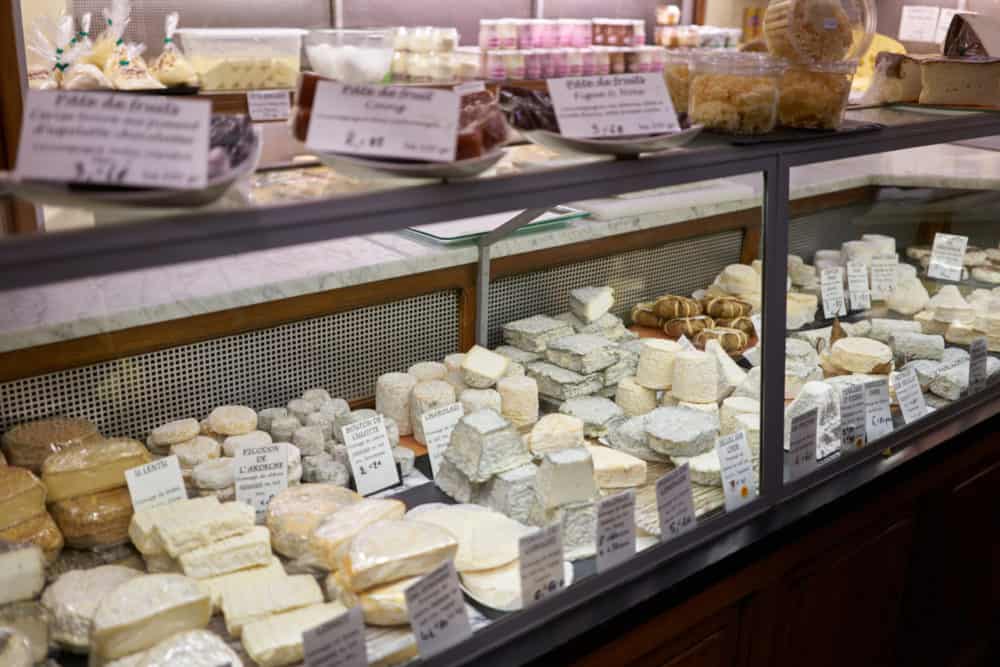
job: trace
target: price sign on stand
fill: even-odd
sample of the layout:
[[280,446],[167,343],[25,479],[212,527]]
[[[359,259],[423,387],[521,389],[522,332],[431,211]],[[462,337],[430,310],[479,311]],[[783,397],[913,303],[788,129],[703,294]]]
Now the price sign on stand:
[[894,379],[894,388],[903,418],[905,423],[910,423],[924,417],[927,413],[926,401],[913,368],[907,368],[895,374]]
[[869,288],[869,280],[868,269],[864,264],[853,262],[849,262],[847,266],[848,289],[851,310],[868,310],[871,306],[871,291]]
[[428,412],[421,415],[421,419],[433,475],[436,476],[443,455],[450,443],[451,434],[459,421],[464,415],[464,410],[461,403],[454,403]]
[[725,499],[726,511],[732,511],[753,500],[756,495],[756,477],[753,469],[751,454],[748,441],[744,430],[718,438],[716,447],[720,462]]
[[617,137],[665,133],[679,130],[678,120],[662,76],[654,74],[621,74],[611,75],[549,79],[548,87],[561,132],[564,136],[585,138],[596,137]]
[[790,424],[789,449],[789,471],[792,478],[798,478],[814,469],[817,462],[817,438],[818,408],[813,408],[807,412],[793,417]]
[[359,493],[364,497],[401,483],[393,458],[382,415],[378,415],[373,418],[345,426],[342,429],[353,476]]
[[523,536],[519,539],[521,591],[523,607],[527,607],[558,592],[565,587],[564,557],[561,525],[557,523]]
[[898,33],[898,38],[903,41],[908,41],[932,43],[936,39],[940,8],[936,6],[903,5]]
[[396,158],[438,162],[452,162],[456,155],[459,115],[459,97],[454,91],[423,88],[339,83],[323,81],[318,83],[306,143],[308,149],[319,152],[342,153],[384,158]]
[[132,505],[134,510],[147,509],[181,500],[187,499],[187,493],[177,456],[170,456],[124,471]]
[[898,255],[877,255],[872,259],[871,268],[871,287],[872,297],[877,300],[886,300],[896,291],[898,280],[897,268],[899,263]]
[[938,279],[952,281],[961,281],[963,272],[964,258],[968,244],[968,236],[937,233],[934,239],[931,256],[927,272],[928,277]]
[[423,658],[427,658],[463,641],[471,635],[472,631],[453,562],[449,560],[405,589],[406,604],[413,631],[416,636],[419,654]]
[[866,418],[865,389],[863,385],[857,384],[844,388],[840,395],[840,405],[842,436],[842,449],[858,449],[863,447],[867,444],[866,433]]
[[201,189],[207,185],[211,103],[203,100],[180,100],[170,97],[88,92],[57,92],[29,91],[25,105],[16,172],[19,179],[73,183],[175,189]]
[[597,502],[597,529],[596,534],[597,546],[596,561],[598,572],[603,572],[624,562],[633,556],[636,552],[635,501],[634,490],[627,491],[603,498]]
[[254,508],[258,523],[264,520],[270,499],[288,487],[288,458],[287,443],[272,443],[265,445],[241,445],[236,453],[234,464],[236,499]]
[[980,337],[973,340],[970,345],[969,351],[970,355],[969,362],[969,386],[970,392],[980,392],[984,390],[986,385],[988,373],[988,343],[986,337]]
[[843,269],[839,268],[823,269],[821,276],[821,291],[825,318],[829,319],[847,314],[847,310],[843,282]]
[[661,535],[661,541],[667,541],[691,530],[696,526],[696,519],[690,477],[690,470],[688,464],[683,464],[658,479],[656,483],[656,495]]
[[247,91],[247,102],[250,119],[256,122],[265,121],[274,121],[287,120],[291,114],[291,93],[287,90],[260,90],[260,91]]
[[339,616],[316,627],[302,632],[305,662],[306,667],[367,667],[368,663],[365,636],[365,629],[361,607],[355,606]]
[[888,379],[881,379],[864,384],[866,411],[866,438],[869,443],[891,433],[893,429],[893,421],[891,413]]

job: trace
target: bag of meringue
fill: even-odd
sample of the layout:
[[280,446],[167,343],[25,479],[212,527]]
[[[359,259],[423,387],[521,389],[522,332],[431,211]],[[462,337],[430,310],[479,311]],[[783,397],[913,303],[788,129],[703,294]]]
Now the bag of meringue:
[[167,15],[165,22],[165,35],[163,51],[153,64],[151,70],[153,75],[163,84],[168,87],[174,87],[185,86],[196,87],[199,81],[198,76],[193,67],[174,41],[174,37],[179,21],[179,14],[175,12]]
[[101,68],[108,74],[106,66],[114,51],[124,46],[124,34],[130,19],[130,4],[128,0],[112,0],[111,7],[103,10],[106,23],[105,29],[95,44],[87,62]]
[[71,16],[62,16],[56,21],[46,16],[34,21],[32,34],[27,41],[27,49],[40,58],[41,63],[29,69],[28,75],[30,88],[36,90],[57,90],[60,86],[64,69],[68,66],[64,61],[66,51],[74,37],[73,20]]
[[145,51],[145,45],[133,43],[128,43],[115,49],[104,71],[113,86],[116,90],[134,91],[164,89],[166,87],[153,77],[141,54]]
[[89,31],[92,17],[90,13],[86,13],[81,18],[81,29],[77,35],[75,43],[66,56],[68,67],[63,74],[62,87],[67,90],[108,90],[112,88],[111,83],[101,69],[89,62],[94,46],[89,36]]

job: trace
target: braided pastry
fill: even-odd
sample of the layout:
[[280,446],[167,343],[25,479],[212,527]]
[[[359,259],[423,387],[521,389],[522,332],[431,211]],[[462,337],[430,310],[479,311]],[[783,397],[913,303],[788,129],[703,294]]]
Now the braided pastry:
[[749,316],[752,312],[752,304],[744,300],[734,297],[711,297],[703,300],[702,303],[705,313],[715,318],[727,319],[731,319],[744,316]]
[[715,321],[709,317],[704,315],[694,316],[695,317],[675,318],[667,321],[663,328],[666,335],[671,338],[678,339],[683,335],[690,339],[694,337],[703,330],[715,327]]
[[655,313],[666,320],[670,320],[676,318],[684,318],[697,316],[702,314],[702,305],[693,299],[681,296],[672,295],[668,295],[659,298],[655,303]]
[[736,329],[716,327],[716,328],[705,329],[696,336],[694,343],[697,347],[703,349],[708,340],[717,340],[727,353],[735,353],[740,352],[745,349],[749,342],[748,335],[741,331]]

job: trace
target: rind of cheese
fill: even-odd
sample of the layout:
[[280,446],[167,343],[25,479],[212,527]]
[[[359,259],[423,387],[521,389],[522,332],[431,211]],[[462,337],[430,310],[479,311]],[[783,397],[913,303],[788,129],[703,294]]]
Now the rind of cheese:
[[468,503],[477,501],[482,487],[481,483],[471,481],[466,474],[448,459],[444,458],[440,463],[435,479],[435,485],[448,496],[461,503]]
[[52,502],[121,487],[126,485],[124,472],[128,469],[142,465],[152,460],[150,453],[140,442],[129,439],[111,439],[71,447],[50,456],[43,465],[42,478],[48,490],[48,501]]
[[357,592],[405,578],[426,574],[445,561],[454,559],[458,549],[458,542],[452,534],[438,526],[415,520],[389,520],[377,522],[366,527],[356,535],[340,559],[340,569],[350,590]]
[[503,333],[504,339],[507,344],[526,352],[533,353],[544,353],[549,342],[558,338],[574,334],[572,326],[560,320],[542,315],[527,318],[503,325]]
[[893,357],[891,349],[886,345],[875,340],[863,338],[850,337],[835,341],[831,349],[831,360],[837,367],[853,373],[870,373],[874,370],[883,368],[892,363]]
[[465,384],[473,388],[484,389],[494,386],[506,373],[511,362],[508,358],[493,352],[483,347],[476,345],[471,348],[464,358],[461,368]]
[[149,440],[151,444],[159,447],[165,447],[194,439],[200,432],[200,425],[197,419],[189,418],[170,422],[162,425],[152,430],[149,435]]
[[446,376],[448,372],[447,366],[441,362],[431,361],[425,361],[413,364],[408,368],[407,373],[413,377],[419,382],[426,382],[436,380],[443,380]]
[[574,502],[588,501],[597,497],[597,488],[594,476],[594,463],[589,451],[583,448],[576,448],[545,453],[536,478],[536,491],[542,509],[553,509]]
[[667,340],[647,339],[643,342],[635,381],[646,388],[656,390],[669,389],[672,383],[674,358],[684,349],[677,342]]
[[406,511],[406,505],[400,501],[391,499],[365,498],[336,509],[323,518],[308,538],[308,554],[309,562],[332,571],[337,569],[342,552],[350,543],[353,538],[366,527],[379,521],[393,519],[401,519]]
[[195,516],[214,513],[221,504],[215,496],[203,497],[183,500],[168,504],[140,510],[134,513],[129,528],[129,536],[137,550],[144,555],[158,555],[166,553],[164,547],[155,533],[156,526],[160,519],[170,513],[186,514]]
[[869,333],[866,337],[884,343],[888,344],[893,336],[902,333],[920,333],[921,328],[919,324],[913,321],[876,318],[871,320],[871,329]]
[[920,104],[932,104],[990,106],[1000,105],[1000,91],[995,84],[1000,74],[1000,62],[996,59],[954,58],[929,58],[921,61],[921,90],[919,100]]
[[[30,651],[27,662],[23,664],[27,667],[33,664],[39,664],[44,663],[49,651],[51,615],[46,608],[36,601],[22,601],[0,607],[0,628],[12,629],[20,633],[27,639]],[[11,665],[10,661],[5,663],[6,657],[0,638],[0,664]],[[14,662],[12,666],[18,664]]]
[[509,421],[490,410],[483,410],[461,418],[452,433],[450,446],[445,450],[444,457],[465,474],[470,481],[480,483],[485,482],[495,474],[514,468],[530,461],[531,457],[526,446]]
[[[229,457],[223,457],[210,460],[200,464],[192,470],[192,480],[199,489],[206,490],[221,490],[233,487],[235,479],[234,459]],[[293,465],[290,460],[289,466]]]
[[186,552],[205,546],[219,540],[249,532],[254,527],[255,513],[252,507],[240,502],[233,502],[220,504],[210,515],[199,515],[189,512],[167,512],[160,516],[154,527],[154,533],[168,554],[175,558]]
[[27,469],[11,466],[0,466],[0,530],[4,530],[23,522],[44,512],[47,491],[45,485],[32,473]]
[[724,400],[721,406],[720,413],[720,435],[727,435],[736,431],[736,417],[741,414],[759,415],[761,410],[761,406],[758,400],[747,397],[738,397],[734,396]]
[[199,435],[188,441],[171,445],[170,453],[177,456],[181,468],[192,469],[198,465],[210,460],[219,458],[222,452],[222,447],[217,441],[206,436]]
[[570,309],[575,316],[588,323],[595,321],[607,313],[614,304],[614,290],[608,286],[588,287],[578,288],[570,291],[569,300]]
[[719,383],[718,363],[713,356],[708,353],[696,350],[679,352],[674,358],[673,367],[672,394],[680,401],[696,403],[715,403],[718,397]]
[[551,341],[545,353],[548,361],[556,365],[585,375],[590,374],[603,370],[617,362],[616,346],[612,341],[600,336],[589,334],[576,334]]
[[257,428],[257,414],[251,408],[244,406],[221,406],[214,409],[208,417],[210,425],[213,431],[222,435],[239,435],[249,433]]
[[595,482],[601,489],[611,489],[635,487],[645,483],[647,468],[646,462],[628,454],[608,447],[587,445],[587,449],[590,453],[593,461]]
[[398,426],[400,435],[412,435],[413,429],[410,419],[410,395],[417,382],[416,378],[406,373],[388,373],[380,376],[376,382],[376,411],[394,419]]
[[489,507],[521,523],[528,523],[538,501],[535,487],[538,468],[533,464],[529,463],[494,476],[483,488],[481,501]]
[[259,526],[246,533],[221,540],[181,554],[178,559],[185,575],[198,579],[210,578],[253,567],[266,566],[271,558],[271,540],[270,531],[265,527]]
[[543,416],[532,428],[530,439],[530,448],[533,454],[541,455],[549,451],[555,451],[584,445],[584,424],[582,420],[572,415],[554,413]]
[[413,389],[411,396],[410,409],[410,417],[414,438],[422,444],[426,444],[421,417],[426,412],[455,403],[456,397],[454,388],[448,383],[442,380],[433,380],[431,381],[417,383]]
[[722,487],[721,466],[718,455],[714,449],[691,458],[679,457],[672,457],[675,466],[688,465],[692,483],[704,486]]
[[582,375],[547,362],[539,361],[527,364],[525,368],[527,376],[532,378],[537,382],[539,394],[561,401],[580,396],[590,395],[601,390],[604,386],[603,378],[600,374]]
[[944,338],[940,336],[909,332],[894,334],[890,340],[890,346],[893,350],[897,365],[901,366],[912,360],[921,359],[940,361],[944,354],[945,344]]
[[289,558],[298,559],[307,554],[312,533],[330,515],[342,508],[362,501],[362,497],[354,491],[332,484],[310,484],[286,489],[273,498],[269,503],[266,518],[266,523],[271,532],[271,544],[275,551]]
[[63,537],[49,512],[44,512],[25,521],[8,528],[0,532],[0,541],[13,542],[22,542],[34,544],[41,548],[47,562],[52,564],[59,555],[64,545]]
[[655,410],[648,415],[645,426],[648,437],[648,444],[654,451],[671,456],[692,457],[710,450],[714,447],[718,431],[715,419],[710,415],[689,408],[671,407],[663,407]]
[[0,605],[34,598],[40,593],[45,585],[45,561],[41,548],[34,544],[18,543],[3,541],[0,545]]
[[17,425],[5,432],[2,438],[2,449],[10,465],[26,468],[36,474],[40,473],[44,462],[48,456],[63,449],[95,440],[100,437],[97,427],[90,420],[64,417],[55,417]]
[[632,417],[645,414],[656,408],[657,404],[655,390],[649,389],[639,384],[635,377],[626,377],[619,382],[616,390],[615,401],[623,410],[626,416]]
[[260,667],[281,667],[301,662],[304,655],[302,633],[335,618],[346,612],[346,608],[339,603],[326,603],[303,608],[269,617],[246,626],[242,640],[243,646],[250,658]]
[[233,590],[251,589],[266,581],[275,580],[282,580],[286,578],[286,573],[281,561],[273,555],[267,565],[260,567],[255,567],[197,581],[199,587],[210,596],[213,614],[222,612],[222,603],[228,591]]
[[312,575],[305,574],[278,578],[269,578],[255,581],[253,587],[229,587],[222,599],[222,608],[227,630],[232,637],[239,638],[247,626],[270,616],[300,608],[322,603],[324,598],[320,586]]
[[242,667],[243,663],[236,652],[220,637],[214,633],[204,630],[191,630],[173,636],[157,644],[146,652],[139,667],[174,667],[181,665],[188,667],[218,667],[222,665],[233,667]]
[[419,513],[416,520],[436,525],[446,530],[458,540],[458,549],[454,560],[456,569],[460,572],[494,569],[517,559],[519,552],[519,538],[526,532],[523,526],[499,512],[466,509],[460,506],[447,506],[442,508]]
[[459,573],[464,586],[473,598],[492,608],[504,611],[515,611],[522,608],[521,576],[519,559],[493,570]]
[[328,576],[326,580],[327,595],[330,600],[339,601],[346,607],[360,606],[366,625],[382,627],[405,626],[410,623],[405,594],[406,589],[417,581],[418,577],[409,578],[367,590],[361,593],[356,593],[345,587],[342,573],[336,572]]
[[604,436],[607,432],[609,424],[615,419],[624,415],[622,408],[610,399],[598,396],[590,396],[569,399],[562,404],[559,409],[560,413],[572,415],[584,422],[584,434],[588,437],[596,438]]
[[96,611],[103,598],[123,583],[142,575],[138,570],[115,565],[105,565],[87,570],[73,570],[60,575],[43,593],[41,601],[52,615],[52,638],[61,648],[74,652],[85,652],[89,649],[91,640],[91,628]]
[[133,512],[130,494],[126,487],[84,496],[80,496],[53,503],[50,507],[50,511],[68,546],[81,549],[100,548],[126,543],[129,538],[128,532]]
[[523,429],[532,425],[537,422],[539,415],[539,394],[538,385],[535,379],[525,376],[523,377],[505,377],[497,382],[497,389],[501,399],[501,414],[507,419],[518,429]]

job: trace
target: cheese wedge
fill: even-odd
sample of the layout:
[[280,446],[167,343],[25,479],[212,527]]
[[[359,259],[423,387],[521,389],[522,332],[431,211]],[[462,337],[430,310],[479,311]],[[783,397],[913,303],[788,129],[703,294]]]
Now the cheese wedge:
[[253,567],[266,566],[272,558],[270,543],[270,531],[265,527],[259,526],[246,533],[228,538],[181,554],[178,559],[185,575],[198,579],[210,578]]
[[455,559],[455,568],[460,572],[492,569],[506,564],[518,558],[519,552],[519,540],[526,530],[522,525],[498,512],[479,509],[466,509],[460,506],[448,506],[442,508],[421,512],[415,517],[419,521],[436,525],[446,530],[458,540],[458,549]]
[[148,463],[152,458],[148,450],[139,441],[128,439],[111,439],[71,447],[52,455],[46,459],[42,469],[42,479],[48,490],[48,501],[52,502],[126,486],[124,474],[126,470]]
[[357,503],[342,508],[331,513],[314,531],[309,540],[309,563],[333,571],[337,569],[342,552],[356,535],[369,525],[387,519],[401,519],[407,510],[405,504],[398,500],[388,499],[366,498]]
[[302,661],[304,654],[302,633],[335,618],[346,612],[346,608],[339,603],[319,604],[285,613],[275,615],[250,624],[245,629],[242,639],[244,648],[253,661],[260,667],[281,667]]
[[210,596],[213,614],[221,612],[223,599],[229,590],[238,590],[246,588],[255,588],[273,580],[286,579],[285,569],[277,557],[272,556],[268,564],[262,567],[254,567],[214,577],[198,580],[199,587]]
[[454,559],[458,549],[458,542],[451,533],[435,525],[415,520],[378,521],[364,529],[354,538],[342,557],[340,563],[347,587],[356,592],[401,579],[426,574],[445,561]]
[[246,626],[269,616],[321,603],[323,602],[323,593],[315,579],[310,575],[298,575],[281,578],[254,581],[255,586],[229,587],[222,599],[222,607],[227,629],[231,636],[239,638]]
[[266,523],[271,532],[272,545],[275,551],[289,558],[300,558],[307,552],[309,540],[312,533],[323,521],[329,515],[342,508],[362,501],[362,496],[350,490],[333,484],[309,484],[286,489],[273,498],[268,505]]

